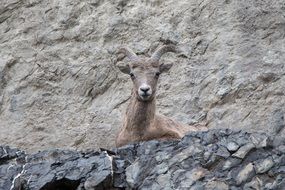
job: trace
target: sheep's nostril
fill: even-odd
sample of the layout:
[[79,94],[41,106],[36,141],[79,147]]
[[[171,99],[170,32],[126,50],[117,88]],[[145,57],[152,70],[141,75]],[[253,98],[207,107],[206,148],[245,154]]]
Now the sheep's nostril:
[[140,87],[140,90],[144,92],[145,93],[149,91],[150,89],[150,87]]

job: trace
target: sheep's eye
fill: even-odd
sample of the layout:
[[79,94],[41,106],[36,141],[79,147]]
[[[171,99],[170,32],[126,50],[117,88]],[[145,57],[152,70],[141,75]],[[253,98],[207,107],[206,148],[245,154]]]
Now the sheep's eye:
[[157,78],[160,76],[160,72],[156,72],[155,75],[156,79]]
[[135,75],[132,73],[130,73],[130,77],[133,78],[135,78]]

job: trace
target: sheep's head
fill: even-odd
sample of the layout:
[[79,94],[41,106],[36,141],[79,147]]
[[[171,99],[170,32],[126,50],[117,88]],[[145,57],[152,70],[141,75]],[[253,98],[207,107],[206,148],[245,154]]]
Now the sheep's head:
[[172,64],[164,64],[159,62],[160,57],[167,52],[176,52],[176,47],[173,45],[164,45],[156,50],[151,57],[145,58],[139,58],[133,51],[128,48],[121,48],[118,53],[124,56],[118,59],[122,59],[126,56],[131,60],[130,64],[118,66],[121,71],[126,74],[129,74],[134,86],[134,91],[138,100],[143,101],[150,101],[155,97],[158,79],[160,74],[169,70],[172,66]]

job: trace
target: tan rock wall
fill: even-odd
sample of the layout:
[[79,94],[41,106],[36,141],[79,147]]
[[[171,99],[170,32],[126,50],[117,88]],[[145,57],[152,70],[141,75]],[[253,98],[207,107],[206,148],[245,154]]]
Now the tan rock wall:
[[103,147],[112,147],[131,91],[131,84],[127,76],[120,73],[113,64],[115,50],[122,44],[126,44],[140,54],[149,53],[159,44],[170,42],[177,43],[183,50],[182,55],[166,54],[162,61],[175,63],[170,73],[161,76],[158,94],[158,111],[183,123],[206,122],[210,128],[242,128],[252,130],[270,130],[282,120],[285,101],[284,97],[285,55],[285,5],[283,0],[243,0],[239,1],[227,0],[210,1],[184,0],[180,1],[144,0],[139,1],[129,0],[106,1],[102,0],[66,0],[58,1],[36,0],[2,0],[0,6],[0,144],[7,144],[31,151],[52,147],[69,147],[80,149]]

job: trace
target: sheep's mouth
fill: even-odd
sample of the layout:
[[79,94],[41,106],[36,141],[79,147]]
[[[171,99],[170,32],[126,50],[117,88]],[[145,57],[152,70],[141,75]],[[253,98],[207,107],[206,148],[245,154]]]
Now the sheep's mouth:
[[142,94],[141,96],[145,98],[145,97],[149,97],[151,95],[149,94]]
[[149,94],[139,94],[139,96],[143,101],[150,100],[148,99],[152,96]]

